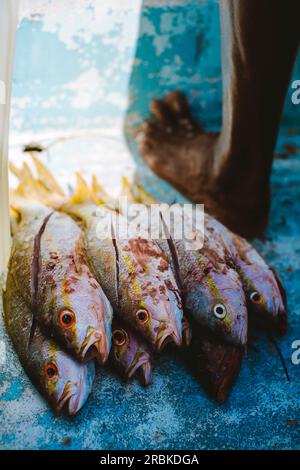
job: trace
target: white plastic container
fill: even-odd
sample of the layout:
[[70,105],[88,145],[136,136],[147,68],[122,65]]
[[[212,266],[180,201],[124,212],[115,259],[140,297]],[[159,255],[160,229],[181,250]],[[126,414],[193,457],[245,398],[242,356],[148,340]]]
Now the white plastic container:
[[12,81],[13,66],[14,48],[20,0],[1,0],[0,5],[0,195],[1,193],[0,202],[0,281],[6,268],[10,252],[9,211],[8,176],[8,144],[10,104]]

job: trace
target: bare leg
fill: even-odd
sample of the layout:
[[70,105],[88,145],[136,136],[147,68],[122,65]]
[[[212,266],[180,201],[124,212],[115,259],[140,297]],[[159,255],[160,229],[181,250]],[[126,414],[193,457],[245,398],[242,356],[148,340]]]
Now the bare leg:
[[300,4],[299,0],[292,0],[287,3],[285,0],[220,0],[222,44],[223,104],[223,125],[221,134],[204,133],[200,126],[192,117],[184,97],[176,91],[164,99],[152,103],[153,118],[145,123],[141,148],[144,159],[157,174],[167,180],[191,200],[205,203],[206,209],[235,231],[247,236],[261,235],[267,222],[270,202],[270,173],[283,104],[300,38],[299,20]]

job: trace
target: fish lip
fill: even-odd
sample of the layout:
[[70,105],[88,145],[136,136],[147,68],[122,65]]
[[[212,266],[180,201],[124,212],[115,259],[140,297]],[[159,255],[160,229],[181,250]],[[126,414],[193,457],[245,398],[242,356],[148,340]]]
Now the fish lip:
[[104,364],[108,358],[109,350],[108,352],[107,342],[99,332],[92,331],[85,339],[81,347],[79,355],[80,355],[81,361],[85,363],[92,359],[96,358],[99,364]]
[[244,347],[247,345],[248,337],[248,325],[246,321],[244,324],[242,324],[237,335],[237,341],[233,341],[234,343],[243,347]]
[[62,412],[62,411],[64,407],[68,408],[68,413],[69,411],[69,406],[71,398],[75,396],[75,392],[74,394],[69,388],[68,390],[67,386],[66,386],[63,392],[56,405],[56,410],[58,413]]
[[150,361],[148,362],[143,364],[139,370],[140,374],[140,379],[143,386],[148,386],[152,381],[152,365]]
[[155,344],[155,347],[158,352],[161,352],[166,345],[172,342],[173,342],[179,347],[181,347],[182,343],[182,339],[180,335],[175,330],[170,328],[166,328],[166,329],[160,331],[158,335],[157,340]]
[[[147,352],[143,352],[140,354],[136,354],[134,360],[127,370],[126,373],[127,378],[131,378],[139,369],[142,371],[142,376],[145,380],[146,384],[150,383],[151,377],[151,369],[152,369],[150,360],[150,356]],[[145,376],[147,375],[147,370],[146,372],[144,366],[148,366],[146,365],[150,366],[150,372],[149,377]]]

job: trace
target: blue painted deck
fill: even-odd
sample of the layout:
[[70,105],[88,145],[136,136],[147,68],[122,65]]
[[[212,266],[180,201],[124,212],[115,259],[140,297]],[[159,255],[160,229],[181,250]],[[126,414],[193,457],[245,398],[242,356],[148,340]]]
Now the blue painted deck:
[[[263,337],[256,340],[257,352],[249,350],[239,378],[227,403],[220,406],[208,399],[200,386],[186,368],[179,354],[169,353],[161,357],[155,367],[153,385],[146,390],[136,383],[124,384],[109,371],[99,369],[91,397],[82,411],[73,419],[55,416],[34,389],[21,367],[0,319],[0,338],[6,346],[6,357],[1,356],[0,383],[0,448],[5,449],[262,449],[300,449],[300,366],[291,364],[292,342],[300,337],[300,154],[300,106],[294,107],[288,98],[277,151],[288,158],[275,160],[273,175],[273,206],[266,242],[257,244],[267,259],[280,272],[287,290],[290,323],[288,335],[279,343],[290,372],[291,382],[287,383],[280,361],[270,343]],[[194,103],[207,128],[217,128],[220,124],[220,66],[219,59],[217,2],[213,0],[164,1],[163,7],[155,6],[158,2],[148,0],[144,5],[135,63],[132,70],[130,59],[135,56],[130,43],[120,51],[118,34],[126,34],[122,25],[125,18],[137,26],[139,1],[134,1],[135,9],[127,6],[123,17],[114,20],[110,31],[99,40],[94,22],[91,35],[86,42],[83,33],[73,34],[71,20],[65,35],[60,28],[59,19],[65,17],[63,13],[56,20],[24,19],[19,30],[15,78],[12,144],[62,129],[109,128],[126,114],[126,130],[138,124],[147,112],[149,100],[174,88],[183,87]],[[106,102],[101,95],[91,97],[87,89],[83,98],[79,93],[80,85],[69,86],[84,73],[89,86],[96,83],[93,67],[103,73],[107,65],[111,74],[115,70],[114,84],[108,79],[105,90]],[[61,145],[48,161],[51,167],[66,176],[62,155],[69,155],[76,170],[81,156],[74,156],[73,147]],[[160,182],[142,164],[138,168],[150,189],[158,196],[168,200],[172,199],[166,184]],[[126,77],[131,98],[129,110],[119,105],[128,88],[123,85]],[[201,55],[195,55],[195,41],[199,28],[203,35]],[[29,60],[23,49],[34,40],[35,45]],[[285,144],[293,144],[299,155],[286,152]],[[98,155],[100,173],[108,170],[100,166],[106,155]],[[101,23],[101,16],[95,7],[94,17]],[[82,145],[89,149],[92,142],[84,139]],[[42,56],[42,49],[49,45],[49,54]],[[294,78],[300,77],[298,60]],[[12,158],[18,159],[20,155],[12,149]],[[92,100],[85,108],[84,100]],[[56,67],[47,69],[49,62]],[[120,93],[116,99],[113,92]],[[120,160],[115,161],[123,168]],[[53,102],[52,95],[58,95]]]

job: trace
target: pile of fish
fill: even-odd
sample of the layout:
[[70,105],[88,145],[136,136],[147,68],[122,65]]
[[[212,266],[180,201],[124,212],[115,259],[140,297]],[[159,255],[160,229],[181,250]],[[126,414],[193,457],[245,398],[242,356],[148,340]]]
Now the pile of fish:
[[[51,173],[37,158],[33,156],[36,169],[36,176],[25,163],[22,170],[12,166],[11,170],[19,179],[19,186],[11,193],[12,248],[4,297],[4,313],[6,326],[22,365],[36,387],[56,411],[75,415],[87,400],[95,378],[95,360],[101,365],[107,362],[125,379],[136,377],[144,386],[151,384],[153,360],[170,342],[181,349],[187,361],[210,395],[219,402],[226,400],[243,362],[248,336],[248,323],[274,334],[284,335],[287,328],[287,318],[284,289],[276,273],[247,241],[231,232],[209,215],[205,215],[205,238],[203,248],[189,251],[183,241],[171,239],[153,240],[134,236],[128,239],[101,236],[101,221],[108,213],[114,216],[121,227],[127,222],[125,216],[114,208],[115,203],[103,190],[95,177],[91,187],[77,174],[77,185],[71,198],[66,196]],[[127,184],[127,191],[132,201],[151,203],[151,197],[138,185],[131,188]]]

